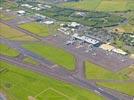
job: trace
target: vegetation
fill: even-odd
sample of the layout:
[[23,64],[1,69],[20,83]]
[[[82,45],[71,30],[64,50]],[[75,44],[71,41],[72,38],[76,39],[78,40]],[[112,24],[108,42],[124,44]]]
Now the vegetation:
[[103,86],[108,88],[113,89],[118,91],[129,95],[132,96],[134,95],[134,82],[124,82],[126,83],[122,82],[123,83],[115,82],[101,82],[97,83],[98,85]]
[[71,2],[65,3],[61,6],[66,7],[68,7],[80,9],[85,10],[92,10],[96,9],[96,7],[100,4],[101,0],[81,0],[78,2]]
[[7,21],[11,20],[15,18],[15,16],[10,16],[4,13],[1,13],[0,15],[0,19]]
[[[134,10],[134,1],[132,0],[81,0],[78,2],[74,2],[64,3],[63,2],[62,7],[69,7],[83,10],[87,10],[102,11],[108,11],[106,12],[111,11],[123,11],[130,10]],[[59,7],[61,5],[60,3]]]
[[0,7],[4,7],[5,9],[9,9],[16,10],[17,8],[17,3],[7,0],[0,0],[0,4],[1,2]]
[[130,33],[134,32],[134,25],[132,25],[128,23],[129,24],[121,25],[120,28],[123,29],[127,34],[127,32]]
[[34,22],[29,22],[31,23],[27,23],[20,25],[20,27],[33,33],[40,36],[47,36],[52,34],[56,32],[58,27],[59,26],[55,24],[51,25],[47,25],[41,24]]
[[56,100],[82,100],[80,99],[89,100],[101,100],[105,99],[91,92],[92,91],[85,90],[76,86],[59,81],[47,76],[44,76],[40,74],[36,74],[35,72],[29,71],[25,69],[19,68],[21,66],[16,66],[10,63],[7,63],[3,61],[0,61],[0,68],[1,72],[0,73],[1,77],[0,80],[1,82],[0,87],[0,91],[1,91],[6,94],[9,98],[12,98],[9,100],[27,100],[31,98],[34,98],[38,100],[43,100],[44,98],[47,100],[51,100],[49,99]]
[[2,23],[0,23],[0,27],[1,31],[0,29],[0,35],[5,38],[12,40],[16,40],[25,41],[23,40],[28,41],[34,40],[36,39],[32,37],[19,31],[8,26]]
[[100,66],[97,65],[90,62],[85,62],[85,70],[86,78],[91,79],[96,79],[111,80],[127,80],[132,78],[133,77],[129,77],[130,72],[130,68],[127,68],[122,70],[118,72],[113,72],[105,69]]
[[75,59],[70,53],[66,52],[63,50],[52,46],[47,44],[35,43],[34,44],[30,43],[32,44],[27,44],[23,45],[23,47],[41,56],[53,62],[58,64],[59,65],[64,66],[62,67],[66,68],[70,70],[73,70],[75,67]]
[[38,65],[39,63],[30,57],[27,57],[22,60],[26,63],[27,63],[35,65]]
[[98,28],[99,26],[99,28],[102,27],[107,27],[114,26],[118,25],[118,24],[123,22],[125,19],[123,17],[114,15],[108,13],[102,12],[101,12],[85,11],[79,11],[85,13],[86,14],[85,16],[81,16],[75,15],[76,12],[80,12],[78,11],[80,10],[76,10],[68,8],[53,7],[50,9],[43,10],[43,11],[39,13],[45,14],[43,15],[48,16],[55,19],[62,21],[68,21],[66,22],[70,21],[75,22],[73,21],[80,23],[84,25],[96,27]]
[[0,42],[0,54],[3,55],[14,57],[18,56],[19,54],[20,53],[16,50],[10,47],[5,44],[1,44]]

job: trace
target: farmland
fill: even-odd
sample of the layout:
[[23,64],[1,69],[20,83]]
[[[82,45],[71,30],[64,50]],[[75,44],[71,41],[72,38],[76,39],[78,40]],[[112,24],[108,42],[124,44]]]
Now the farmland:
[[58,27],[59,26],[55,24],[53,25],[45,25],[34,22],[29,23],[21,24],[20,27],[33,33],[40,36],[44,36],[42,37],[47,36],[52,34],[57,31],[56,30]]
[[[83,10],[87,10],[102,11],[108,11],[106,12],[111,11],[123,11],[130,10],[134,10],[134,1],[132,0],[92,0],[94,1],[90,0],[81,0],[83,1],[75,2],[63,3],[62,6],[65,7],[69,7]],[[60,3],[59,5],[61,5]]]
[[79,2],[75,2],[71,3],[73,2],[68,3],[64,3],[63,5],[64,7],[68,7],[80,9],[85,10],[92,10],[96,9],[96,7],[100,4],[101,0],[84,0]]
[[33,44],[27,44],[23,45],[23,47],[41,56],[48,59],[49,60],[53,62],[58,64],[59,65],[64,66],[62,67],[66,68],[70,70],[73,70],[75,67],[75,59],[70,53],[66,52],[63,50],[47,44],[35,43]]
[[19,66],[16,66],[12,64],[2,61],[0,61],[0,69],[5,69],[0,73],[1,75],[1,79],[0,77],[1,84],[0,89],[9,99],[10,100],[26,100],[29,98],[36,98],[37,100],[41,100],[45,98],[47,100],[51,100],[49,99],[56,100],[79,100],[83,99],[88,100],[94,99],[92,100],[104,100],[102,97],[95,94],[89,91],[83,89],[76,86],[71,85],[54,79],[50,77],[35,73],[31,71],[29,71],[25,69],[19,68]]
[[36,39],[28,35],[26,35],[26,34],[19,31],[15,29],[13,29],[13,28],[6,25],[2,23],[0,23],[0,30],[1,28],[0,34],[2,37],[12,40],[17,40],[22,41],[26,40],[24,41],[31,41]]
[[[0,54],[12,57],[15,57],[19,55],[19,52],[16,50],[4,44],[0,44]],[[6,51],[6,52],[5,53],[5,51]]]

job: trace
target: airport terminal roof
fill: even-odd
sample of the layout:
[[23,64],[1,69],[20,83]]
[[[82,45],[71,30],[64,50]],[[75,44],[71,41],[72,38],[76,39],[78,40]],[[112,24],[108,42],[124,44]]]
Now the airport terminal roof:
[[89,43],[93,44],[94,45],[98,43],[99,43],[99,41],[91,38],[90,37],[82,36],[77,35],[79,34],[74,34],[73,37],[86,42]]

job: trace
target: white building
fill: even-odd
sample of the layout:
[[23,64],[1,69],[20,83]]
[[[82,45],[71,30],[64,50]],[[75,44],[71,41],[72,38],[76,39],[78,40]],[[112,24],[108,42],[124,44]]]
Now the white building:
[[53,21],[45,21],[42,23],[49,25],[49,24],[53,24],[55,22]]
[[22,4],[21,6],[23,7],[32,8],[34,6],[27,4]]
[[21,10],[17,11],[18,14],[23,15],[26,13],[24,10]]
[[68,32],[69,28],[64,28],[62,27],[57,30],[65,34],[66,35],[70,35],[69,30]]
[[75,28],[80,26],[80,24],[76,22],[73,22],[71,23],[67,26]]
[[90,44],[96,45],[96,44],[100,43],[100,41],[93,39],[89,37],[84,36],[80,36],[77,34],[72,35],[73,38],[81,40]]
[[120,49],[116,48],[113,46],[109,44],[103,44],[98,48],[100,48],[106,51],[112,52],[123,55],[127,55],[128,54],[124,51]]

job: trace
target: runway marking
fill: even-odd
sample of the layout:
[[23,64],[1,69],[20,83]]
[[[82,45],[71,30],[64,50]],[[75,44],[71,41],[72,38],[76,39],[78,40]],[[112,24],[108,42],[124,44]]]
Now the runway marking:
[[70,100],[72,100],[70,97],[59,91],[51,87],[49,88],[48,88],[42,91],[38,94],[35,96],[34,97],[36,98],[40,95],[48,91],[49,90],[51,90],[65,97]]
[[52,66],[49,68],[54,68],[59,66],[56,64]]

